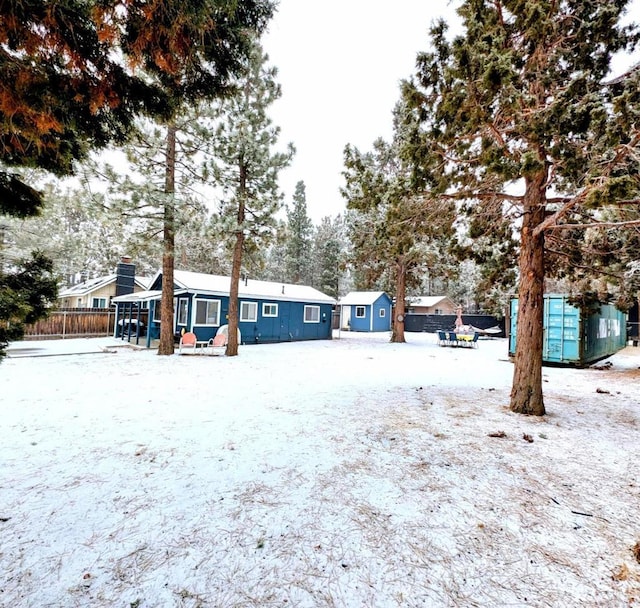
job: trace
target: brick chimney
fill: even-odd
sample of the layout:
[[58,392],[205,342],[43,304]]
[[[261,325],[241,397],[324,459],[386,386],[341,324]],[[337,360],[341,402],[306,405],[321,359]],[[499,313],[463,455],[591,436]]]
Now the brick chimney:
[[134,292],[135,266],[131,261],[131,258],[127,256],[123,256],[120,262],[117,266],[116,273],[116,296],[126,295]]

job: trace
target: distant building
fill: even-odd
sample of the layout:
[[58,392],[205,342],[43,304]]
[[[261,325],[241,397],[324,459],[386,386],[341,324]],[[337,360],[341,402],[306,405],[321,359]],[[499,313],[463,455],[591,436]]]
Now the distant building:
[[424,314],[447,315],[456,314],[457,304],[446,296],[418,296],[407,299],[407,306],[409,314]]
[[123,258],[117,267],[116,273],[88,280],[61,291],[58,296],[58,305],[62,308],[109,308],[115,296],[142,291],[146,289],[148,279],[135,277],[135,265],[131,263],[129,258]]
[[384,291],[372,292],[354,292],[349,293],[339,300],[341,323],[341,328],[353,331],[368,332],[390,331],[391,327],[392,299]]

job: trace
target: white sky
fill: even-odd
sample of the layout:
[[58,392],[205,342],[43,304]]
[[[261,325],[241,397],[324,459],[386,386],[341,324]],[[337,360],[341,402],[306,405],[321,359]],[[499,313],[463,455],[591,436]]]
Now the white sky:
[[273,107],[273,122],[282,128],[281,143],[292,142],[298,150],[291,167],[281,174],[281,184],[288,205],[291,201],[296,182],[305,181],[308,214],[316,225],[324,215],[334,216],[344,211],[345,203],[338,190],[342,184],[343,150],[348,142],[366,151],[378,136],[391,136],[391,112],[399,96],[399,82],[413,73],[417,53],[427,48],[428,30],[433,20],[446,15],[455,17],[454,10],[448,1],[397,0],[392,4],[386,0],[327,0],[323,2],[302,2],[298,0],[280,0],[279,8],[263,41],[264,50],[269,54],[271,64],[278,67],[283,96]]
[[[281,185],[286,203],[290,205],[296,182],[305,181],[308,213],[315,225],[325,216],[334,216],[344,211],[345,203],[339,192],[342,185],[343,151],[347,143],[368,151],[376,137],[391,137],[391,112],[399,97],[399,82],[413,74],[417,53],[428,49],[428,30],[434,20],[443,17],[451,24],[457,19],[455,8],[460,2],[416,0],[327,0],[323,2],[280,0],[279,8],[263,41],[264,50],[270,55],[270,64],[278,67],[283,94],[272,110],[273,122],[282,128],[281,144],[292,142],[298,150],[290,167],[281,173]],[[633,0],[629,16],[636,21],[640,20],[640,0]]]

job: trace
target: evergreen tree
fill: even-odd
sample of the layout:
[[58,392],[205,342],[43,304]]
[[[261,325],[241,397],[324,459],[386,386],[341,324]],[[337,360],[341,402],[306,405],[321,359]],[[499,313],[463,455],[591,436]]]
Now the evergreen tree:
[[566,224],[579,209],[587,213],[605,204],[638,199],[637,149],[640,136],[638,129],[638,77],[627,78],[616,87],[605,85],[613,53],[630,49],[635,39],[633,28],[619,25],[628,1],[574,0],[551,2],[544,0],[465,0],[458,11],[463,21],[464,32],[452,41],[447,40],[445,23],[439,23],[431,31],[433,50],[418,57],[418,71],[412,82],[406,84],[404,97],[422,123],[427,147],[416,146],[413,154],[423,162],[437,192],[455,193],[479,206],[494,205],[520,229],[519,309],[511,410],[541,416],[545,411],[542,390],[542,324],[546,237],[555,226]]
[[5,271],[4,265],[0,266],[0,361],[6,354],[6,349],[10,341],[19,340],[24,334],[25,325],[33,323],[45,317],[49,308],[53,305],[57,296],[57,281],[53,274],[52,261],[39,253],[34,253],[29,259],[18,260],[11,267],[11,271]]
[[305,183],[299,180],[296,185],[291,209],[287,209],[287,232],[288,236],[286,245],[287,265],[287,283],[311,285],[311,271],[312,261],[310,256],[311,252],[311,239],[313,228],[311,221],[307,214]]
[[285,222],[277,222],[273,239],[268,245],[265,254],[264,266],[262,270],[262,276],[264,280],[287,283],[287,272],[286,268],[287,258],[286,254],[287,232],[287,227]]
[[346,293],[344,289],[344,278],[346,266],[347,249],[344,222],[342,217],[338,216],[333,219],[327,216],[322,218],[320,225],[316,229],[313,241],[313,261],[314,265],[312,285],[320,291],[337,299]]
[[292,145],[286,152],[274,152],[273,148],[277,143],[280,129],[274,126],[267,113],[268,108],[281,94],[280,87],[276,80],[277,70],[267,65],[268,58],[257,44],[247,64],[247,75],[238,83],[238,94],[221,102],[220,110],[221,122],[214,138],[215,162],[212,168],[217,184],[224,190],[224,196],[220,209],[220,226],[234,247],[231,273],[229,319],[229,339],[226,352],[227,356],[236,356],[238,352],[237,330],[239,317],[238,304],[238,291],[244,255],[252,256],[262,248],[273,236],[276,225],[275,215],[282,205],[282,197],[278,189],[278,172],[289,164],[293,151]]
[[[135,117],[144,110],[165,118],[167,126],[163,271],[164,277],[162,305],[163,319],[159,354],[173,353],[173,252],[174,241],[173,208],[173,118],[187,105],[200,99],[216,97],[228,91],[231,79],[239,73],[256,36],[263,31],[273,12],[274,5],[266,0],[206,3],[181,0],[112,2],[61,0],[26,0],[4,3],[0,25],[0,164],[16,167],[38,167],[60,175],[72,174],[75,161],[85,158],[90,150],[102,148],[111,142],[122,143],[129,134]],[[0,168],[0,213],[23,217],[36,214],[42,205],[42,196],[13,173]]]
[[419,282],[420,263],[423,259],[425,242],[442,239],[446,247],[452,234],[453,220],[453,204],[443,199],[436,200],[416,192],[409,168],[399,154],[403,133],[396,129],[396,140],[390,145],[380,139],[376,140],[373,152],[365,154],[348,145],[345,151],[345,175],[346,186],[343,190],[348,208],[356,212],[352,217],[350,233],[354,256],[353,260],[362,278],[361,288],[370,289],[376,286],[387,291],[392,281],[396,313],[393,320],[391,341],[404,342],[404,315],[407,290]]

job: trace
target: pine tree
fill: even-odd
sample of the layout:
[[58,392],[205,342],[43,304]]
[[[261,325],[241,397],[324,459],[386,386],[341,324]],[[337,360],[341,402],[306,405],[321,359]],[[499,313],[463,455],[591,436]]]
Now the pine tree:
[[299,180],[296,185],[291,209],[287,209],[287,232],[288,236],[286,245],[287,265],[287,282],[295,284],[304,284],[309,285],[311,281],[311,238],[313,227],[312,223],[307,214],[306,195],[305,183]]
[[[38,167],[59,175],[73,174],[75,161],[84,159],[90,150],[100,149],[111,143],[122,144],[129,135],[135,117],[145,111],[163,118],[169,127],[166,149],[165,209],[163,266],[165,270],[162,305],[164,312],[159,353],[173,353],[173,227],[172,120],[188,105],[202,98],[213,98],[229,91],[230,82],[240,71],[257,35],[263,31],[275,7],[269,0],[252,0],[206,3],[182,0],[112,2],[64,0],[26,0],[4,3],[0,23],[0,163],[10,167]],[[20,179],[18,174],[0,168],[0,212],[21,217],[37,214],[42,205],[41,194]]]
[[257,43],[247,65],[247,74],[238,84],[238,93],[221,103],[220,113],[221,121],[214,139],[216,160],[212,168],[218,185],[224,190],[224,196],[220,209],[220,225],[233,245],[233,257],[230,288],[229,323],[229,339],[226,352],[227,356],[236,356],[238,352],[237,330],[239,317],[238,292],[244,254],[252,255],[261,249],[273,236],[276,224],[275,215],[282,205],[282,197],[278,188],[278,172],[289,164],[293,151],[292,145],[286,152],[274,152],[273,148],[277,143],[280,129],[274,126],[267,113],[268,108],[281,94],[279,85],[276,80],[277,70],[267,65],[268,58]]
[[344,221],[340,215],[333,219],[327,216],[322,218],[320,225],[316,229],[313,241],[313,279],[311,284],[320,291],[337,299],[345,293],[340,287],[343,287],[347,255],[347,248]]
[[[453,228],[453,204],[445,199],[438,200],[416,191],[410,168],[403,160],[400,154],[404,133],[396,128],[396,138],[391,145],[381,139],[375,140],[372,152],[364,154],[349,145],[345,150],[345,187],[343,191],[349,209],[355,212],[350,218],[350,235],[353,248],[353,261],[361,278],[359,287],[365,289],[378,288],[388,290],[392,282],[396,311],[392,326],[391,342],[404,342],[404,315],[407,290],[419,282],[420,264],[423,260],[425,243],[442,238],[446,247]],[[396,126],[400,125],[397,118],[402,110],[400,105],[396,110]]]
[[458,11],[463,21],[464,32],[452,41],[447,40],[445,23],[439,23],[431,30],[432,51],[419,55],[417,75],[405,88],[405,98],[423,123],[423,131],[429,135],[429,154],[422,157],[438,192],[453,193],[480,206],[497,205],[520,231],[519,272],[519,311],[511,409],[519,413],[541,415],[545,413],[542,389],[542,323],[545,268],[545,242],[548,234],[580,209],[585,211],[618,201],[638,199],[637,161],[632,159],[640,140],[637,118],[637,78],[624,81],[618,88],[605,85],[613,53],[630,49],[634,40],[633,29],[619,25],[628,1],[574,0],[551,2],[544,0],[465,0]]

